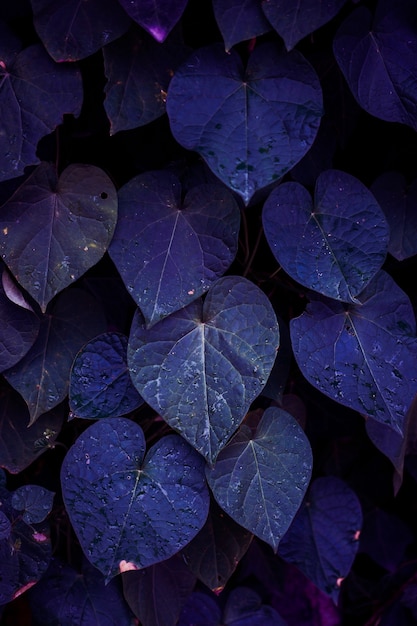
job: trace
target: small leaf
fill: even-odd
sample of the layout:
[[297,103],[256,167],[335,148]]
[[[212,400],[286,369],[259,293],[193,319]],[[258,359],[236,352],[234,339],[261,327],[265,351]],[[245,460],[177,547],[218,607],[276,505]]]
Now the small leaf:
[[178,69],[169,86],[167,102],[167,111],[173,135],[181,145],[200,154],[217,177],[241,196],[247,206],[255,192],[278,180],[307,153],[315,139],[322,113],[322,92],[316,72],[298,51],[283,52],[275,43],[264,43],[255,48],[245,69],[238,54],[233,49],[228,55],[219,43],[195,51]]
[[340,580],[348,576],[359,545],[359,536],[362,526],[362,513],[360,503],[355,493],[339,478],[329,476],[316,479],[311,485],[308,494],[286,534],[279,545],[278,554],[287,561],[297,566],[314,583],[337,603],[340,591]]
[[176,24],[180,19],[188,1],[186,0],[158,0],[158,3],[153,0],[119,0],[121,6],[125,9],[126,13],[159,42],[162,43]]
[[24,521],[28,524],[32,524],[41,522],[45,519],[52,509],[54,496],[54,493],[38,485],[23,485],[14,491],[12,495],[11,502],[14,509],[20,512]]
[[9,536],[12,528],[9,518],[1,511],[0,512],[0,541],[3,541],[4,539],[8,539]]
[[195,301],[147,330],[141,315],[137,312],[132,324],[128,348],[128,362],[134,384],[145,401],[162,415],[169,425],[180,433],[211,463],[239,425],[253,400],[258,396],[265,384],[274,362],[279,343],[279,329],[275,314],[269,301],[263,292],[247,279],[230,276],[218,279],[210,289],[204,302]]
[[107,581],[119,573],[119,564],[123,561],[128,562],[137,568],[142,568],[164,560],[176,553],[197,534],[206,521],[209,504],[209,497],[203,471],[203,461],[182,438],[176,435],[168,435],[157,442],[145,456],[145,439],[142,429],[135,423],[125,418],[112,419],[108,418],[97,422],[84,431],[67,454],[62,465],[61,478],[64,502],[72,524],[85,554],[92,564],[104,574]]
[[357,302],[358,295],[381,268],[386,256],[389,237],[389,229],[382,210],[370,192],[359,180],[347,173],[335,170],[329,170],[320,174],[316,182],[314,205],[307,190],[297,182],[283,183],[271,193],[264,205],[263,222],[266,238],[273,253],[286,272],[303,285],[329,297],[348,302]]
[[140,308],[148,326],[184,307],[207,291],[211,284],[226,271],[234,259],[237,250],[240,219],[240,212],[232,195],[220,185],[202,185],[191,188],[182,203],[180,182],[173,174],[166,172],[156,172],[138,175],[119,190],[119,218],[117,227],[109,249],[109,253],[130,293]]
[[3,206],[0,216],[0,253],[17,280],[31,295],[45,312],[47,305],[56,294],[72,283],[102,258],[112,238],[117,219],[117,193],[109,177],[100,169],[94,166],[73,164],[67,167],[58,179],[54,166],[43,162]]
[[213,0],[213,9],[217,23],[225,43],[225,49],[228,53],[232,47],[236,44],[259,36],[271,30],[271,25],[266,18],[258,0]]
[[270,407],[265,411],[254,436],[244,424],[223,451],[221,451],[213,468],[205,469],[208,483],[218,504],[239,524],[269,544],[276,551],[279,543],[292,521],[300,505],[310,479],[312,464],[312,452],[306,436],[294,418],[280,408]]

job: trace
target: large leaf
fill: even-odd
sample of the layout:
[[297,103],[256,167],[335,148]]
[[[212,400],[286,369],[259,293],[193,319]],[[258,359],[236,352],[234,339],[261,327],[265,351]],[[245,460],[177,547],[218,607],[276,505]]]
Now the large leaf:
[[389,231],[384,214],[373,196],[359,180],[349,174],[336,170],[328,170],[320,174],[316,182],[314,204],[308,191],[297,182],[284,183],[273,190],[264,205],[263,214],[263,223],[266,237],[273,253],[285,271],[302,284],[329,297],[348,302],[357,302],[357,297],[382,266],[387,254]]
[[201,185],[192,188],[182,201],[180,183],[176,176],[167,172],[155,172],[138,175],[119,190],[119,219],[109,252],[129,292],[139,306],[147,324],[151,325],[188,304],[207,291],[211,284],[224,273],[232,262],[237,251],[240,213],[233,196],[220,185]]
[[86,293],[74,288],[59,295],[50,311],[42,317],[38,336],[33,346],[18,364],[4,372],[5,379],[22,395],[28,406],[30,414],[29,425],[33,424],[39,416],[56,406],[64,399],[68,392],[70,368],[77,353],[83,345],[93,337],[105,330],[105,320],[102,312],[93,298]]
[[311,485],[308,494],[299,510],[288,531],[280,543],[278,551],[279,555],[287,561],[294,564],[337,603],[341,582],[349,573],[358,549],[360,532],[362,527],[362,512],[360,503],[354,491],[338,478],[329,476],[316,479]]
[[217,502],[236,522],[269,544],[276,551],[280,541],[290,525],[299,507],[308,486],[312,467],[312,452],[305,434],[292,416],[283,410],[276,407],[270,407],[264,413],[254,434],[248,426],[243,425],[227,446],[221,451],[213,468],[206,468],[207,480]]
[[147,330],[139,310],[136,314],[132,324],[128,348],[128,362],[134,384],[147,403],[158,411],[171,427],[180,432],[211,464],[239,425],[253,400],[257,397],[265,384],[274,362],[279,343],[279,328],[272,306],[262,291],[247,279],[230,276],[217,280],[209,291],[203,305],[199,299]]
[[209,496],[204,477],[203,460],[181,437],[174,435],[165,436],[153,446],[145,457],[145,439],[142,429],[132,421],[125,418],[107,418],[94,423],[77,440],[64,459],[61,471],[61,480],[65,506],[84,552],[90,562],[102,572],[108,580],[127,568],[139,569],[164,560],[176,553],[191,540],[204,524],[208,515]]
[[39,304],[44,312],[49,301],[60,291],[72,283],[101,259],[109,244],[117,221],[117,193],[109,177],[100,169],[92,165],[72,164],[65,169],[58,179],[55,167],[43,162],[0,209],[0,253],[17,280]]
[[405,0],[400,3],[393,3],[386,0],[379,2],[374,20],[369,9],[365,6],[357,8],[342,24],[335,37],[333,45],[335,57],[353,94],[361,107],[371,114],[386,121],[399,122],[417,129],[417,62],[416,49],[417,43],[416,24],[417,12],[414,0]]
[[173,135],[185,148],[199,152],[212,170],[225,184],[240,195],[247,205],[256,191],[278,180],[307,153],[315,139],[322,113],[322,96],[320,84],[316,73],[302,55],[296,51],[287,54],[274,43],[264,43],[255,48],[245,69],[239,55],[233,49],[228,55],[220,43],[196,50],[178,69],[169,86],[167,102],[167,110]]
[[319,28],[336,16],[339,11],[347,0],[332,0],[331,2],[320,0],[264,0],[262,3],[262,8],[267,18],[274,28],[283,39],[285,43],[287,50],[291,50],[298,42],[306,36]]
[[187,4],[187,0],[158,0],[156,3],[155,0],[119,0],[121,5],[132,19],[134,20],[160,43],[164,41],[168,34],[179,20]]
[[412,306],[407,296],[385,272],[381,270],[360,296],[363,304],[344,305],[337,302],[319,298],[311,300],[303,314],[291,321],[290,330],[295,357],[304,376],[318,389],[341,404],[348,406],[371,418],[388,425],[404,437],[404,424],[407,411],[417,390],[417,341],[415,337],[415,319]]
[[[0,180],[16,177],[23,173],[25,167],[39,162],[36,152],[38,141],[53,130],[61,123],[64,114],[79,115],[83,97],[81,74],[77,68],[66,65],[57,65],[40,44],[30,46],[17,54],[16,46],[11,51],[7,49],[8,37],[0,37],[0,129],[2,140],[0,148]],[[4,35],[4,28],[0,26],[0,34]]]
[[172,38],[160,44],[137,28],[132,28],[126,35],[103,48],[104,64],[107,80],[104,105],[110,124],[110,134],[113,135],[119,131],[132,129],[149,123],[165,113],[166,94],[170,80],[176,68],[185,58],[189,53],[189,49]]
[[213,8],[216,20],[223,37],[225,45],[225,49],[227,52],[236,44],[242,41],[248,40],[261,35],[271,30],[271,25],[266,18],[262,10],[259,0],[212,0]]
[[90,0],[81,2],[77,0],[66,0],[58,2],[54,0],[31,0],[33,15],[33,23],[38,34],[50,55],[57,62],[78,60],[89,56],[111,41],[121,36],[129,28],[130,20],[116,0]]

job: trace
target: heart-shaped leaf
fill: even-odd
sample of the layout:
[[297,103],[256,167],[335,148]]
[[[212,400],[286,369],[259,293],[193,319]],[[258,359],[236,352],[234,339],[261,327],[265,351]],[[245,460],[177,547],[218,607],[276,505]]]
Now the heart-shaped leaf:
[[176,176],[167,172],[155,172],[138,175],[119,190],[119,219],[109,252],[129,292],[139,306],[148,326],[184,307],[207,291],[211,284],[225,272],[234,259],[237,250],[240,214],[237,204],[229,192],[218,185],[202,185],[192,188],[181,202],[181,186]]
[[308,191],[297,182],[284,183],[272,191],[264,205],[263,222],[266,238],[273,253],[285,271],[302,284],[329,297],[348,302],[357,302],[357,297],[382,266],[387,253],[389,234],[389,229],[383,212],[371,193],[359,180],[347,173],[335,170],[329,170],[321,173],[316,182],[314,205]]
[[412,306],[407,296],[386,272],[380,271],[360,296],[363,304],[344,305],[334,301],[317,298],[311,301],[302,315],[290,321],[290,332],[295,357],[303,374],[311,384],[336,401],[389,426],[403,437],[405,416],[417,390],[417,375],[415,368],[417,353],[417,341],[415,337],[415,319]]
[[56,406],[64,399],[68,392],[70,368],[77,353],[86,342],[96,335],[105,331],[106,322],[102,311],[93,298],[83,291],[74,288],[59,294],[50,312],[42,317],[38,336],[32,347],[18,364],[4,372],[5,379],[25,398],[30,414],[29,426],[34,423],[39,416]]
[[181,17],[188,0],[158,0],[156,3],[155,0],[119,0],[119,2],[130,17],[134,20],[160,43],[163,42],[172,29]]
[[2,26],[0,32],[0,81],[1,85],[0,102],[0,135],[2,139],[0,150],[0,181],[15,177],[23,173],[26,166],[40,163],[36,153],[37,144],[41,138],[51,132],[61,123],[64,114],[79,115],[83,98],[82,82],[80,72],[76,67],[68,65],[57,65],[39,43],[26,48],[17,54],[16,46],[8,50],[7,46],[9,39]]
[[127,365],[127,337],[121,333],[109,332],[97,336],[83,346],[77,355],[71,368],[69,388],[69,403],[72,417],[91,419],[110,417],[117,417],[126,414],[140,406],[143,402],[131,380]]
[[128,362],[133,382],[146,402],[161,414],[171,427],[178,431],[211,463],[242,421],[251,403],[259,394],[265,384],[274,362],[279,343],[279,329],[275,314],[268,299],[262,291],[247,279],[229,276],[217,280],[208,292],[204,304],[197,300],[147,330],[139,310],[136,314],[132,324],[128,348]]
[[340,591],[341,580],[345,578],[350,570],[359,546],[359,537],[362,526],[362,512],[360,503],[355,493],[341,479],[329,476],[316,479],[311,485],[308,494],[299,510],[288,531],[280,543],[278,551],[279,555],[287,561],[297,566],[311,580],[337,603]]
[[65,457],[61,471],[61,478],[64,502],[75,531],[86,556],[109,580],[128,564],[133,569],[142,568],[166,559],[177,552],[196,535],[206,521],[209,504],[209,496],[204,477],[203,460],[181,437],[174,435],[165,436],[153,446],[145,457],[145,439],[142,429],[132,421],[125,418],[107,418],[94,423],[80,436]]
[[33,23],[38,34],[50,55],[56,62],[79,60],[91,55],[104,45],[121,36],[129,28],[130,20],[116,0],[90,0],[82,2],[78,0],[65,0],[57,3],[53,0],[31,0],[33,15]]
[[217,23],[223,37],[225,44],[225,49],[228,53],[232,47],[237,43],[257,37],[271,30],[271,25],[266,18],[258,0],[213,0],[213,9]]
[[103,170],[91,165],[73,164],[67,167],[58,179],[54,166],[43,162],[3,206],[0,216],[0,253],[18,282],[26,289],[39,304],[44,312],[48,303],[59,292],[72,283],[101,259],[111,240],[117,220],[117,194],[113,184]]
[[254,435],[247,425],[243,425],[227,446],[221,451],[213,468],[206,468],[206,474],[209,485],[218,504],[239,524],[269,544],[276,551],[280,541],[290,525],[300,505],[309,483],[312,466],[312,453],[308,440],[300,426],[290,414],[276,407],[270,407],[264,413]]
[[331,20],[339,11],[346,2],[346,0],[332,0],[332,2],[323,2],[323,0],[264,0],[262,3],[262,9],[271,24],[278,33],[284,40],[287,50],[291,50],[299,41]]
[[43,487],[36,485],[23,485],[14,491],[12,495],[11,502],[12,507],[22,515],[22,519],[28,524],[32,524],[41,522],[45,519],[52,509],[54,496],[54,492],[48,490]]
[[263,43],[254,49],[245,68],[237,52],[226,53],[221,43],[198,49],[178,69],[169,86],[167,101],[167,110],[173,135],[185,148],[196,151],[204,158],[211,169],[225,184],[240,195],[247,205],[256,191],[278,180],[304,156],[314,142],[322,113],[322,95],[319,80],[314,70],[298,51],[286,52],[273,43]]
[[371,114],[383,120],[403,123],[417,130],[417,59],[416,55],[417,37],[415,28],[416,6],[414,0],[406,0],[400,3],[380,2],[374,19],[370,10],[363,5],[350,14],[342,24],[333,41],[334,55],[354,96],[361,107]]

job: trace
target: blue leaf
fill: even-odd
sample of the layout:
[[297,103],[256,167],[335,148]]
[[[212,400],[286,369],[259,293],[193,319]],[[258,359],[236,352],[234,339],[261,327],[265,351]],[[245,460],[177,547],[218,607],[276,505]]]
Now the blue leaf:
[[332,597],[333,601],[337,604],[341,582],[349,573],[359,545],[359,537],[362,526],[362,512],[360,503],[355,493],[341,479],[334,477],[323,477],[315,480],[311,485],[308,493],[294,520],[279,546],[278,554],[287,561],[295,565],[324,592]]
[[264,43],[256,47],[250,56],[246,69],[234,49],[228,55],[219,43],[195,51],[177,71],[170,83],[167,100],[167,111],[174,137],[186,148],[201,154],[213,172],[230,188],[239,194],[247,205],[255,192],[277,181],[304,156],[314,142],[322,113],[322,92],[316,72],[298,51],[283,52],[275,43]]
[[286,272],[303,285],[329,297],[348,302],[358,302],[357,297],[382,266],[387,254],[389,231],[384,214],[373,196],[359,180],[347,173],[335,170],[329,170],[322,173],[316,181],[314,204],[307,190],[297,182],[283,183],[271,193],[264,205],[263,222],[266,238],[273,253]]
[[178,431],[211,463],[240,424],[251,403],[260,393],[271,371],[279,344],[279,331],[277,319],[268,299],[262,291],[247,279],[230,276],[218,279],[208,292],[204,304],[197,300],[147,330],[141,315],[137,312],[132,324],[128,348],[128,362],[134,384],[145,401],[162,415],[171,427]]
[[12,495],[11,502],[13,508],[21,513],[23,520],[28,524],[32,524],[41,522],[45,519],[52,509],[54,493],[38,485],[23,485],[14,491]]
[[0,541],[1,541],[8,538],[10,534],[12,526],[10,521],[8,517],[1,511],[0,512]]
[[140,308],[149,326],[185,306],[207,291],[211,284],[225,272],[234,259],[237,250],[240,214],[236,201],[228,191],[219,185],[200,185],[191,189],[182,203],[180,181],[170,172],[155,172],[138,175],[119,190],[119,218],[117,227],[109,249],[109,253],[130,293]]
[[271,30],[271,25],[266,18],[263,12],[259,0],[212,0],[213,8],[216,20],[225,44],[225,50],[228,52],[237,43],[257,37]]
[[145,457],[145,440],[142,428],[126,418],[107,418],[94,423],[76,441],[65,457],[61,471],[61,481],[65,506],[84,552],[90,562],[104,574],[107,581],[123,570],[143,568],[166,559],[177,552],[196,535],[206,521],[209,505],[209,495],[204,478],[203,459],[178,435],[168,435],[157,442]]
[[318,389],[341,404],[348,406],[371,418],[388,425],[404,437],[404,422],[407,411],[417,390],[417,376],[415,372],[417,353],[417,341],[415,337],[415,320],[412,306],[407,296],[385,272],[381,270],[360,296],[363,304],[346,305],[325,299],[312,299],[303,314],[290,322],[290,332],[295,357],[304,376]]
[[309,482],[312,465],[312,452],[306,436],[296,421],[287,412],[275,407],[270,407],[265,411],[254,435],[244,424],[223,451],[221,451],[213,468],[206,468],[207,481],[218,504],[238,523],[269,544],[276,552],[280,540],[287,530],[299,507]]
[[127,364],[127,336],[117,332],[108,332],[97,336],[83,346],[75,359],[70,372],[69,395],[69,401],[72,417],[91,419],[110,417],[116,417],[127,414],[140,406],[143,402],[131,380]]

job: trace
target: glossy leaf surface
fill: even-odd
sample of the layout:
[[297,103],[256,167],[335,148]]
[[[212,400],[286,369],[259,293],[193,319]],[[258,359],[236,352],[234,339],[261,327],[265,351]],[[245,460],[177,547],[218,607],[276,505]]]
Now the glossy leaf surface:
[[312,455],[309,443],[304,433],[296,421],[287,412],[275,407],[270,407],[264,413],[254,434],[244,424],[223,451],[221,451],[213,468],[207,468],[206,473],[208,483],[219,505],[238,523],[269,544],[276,552],[280,540],[287,530],[300,505],[310,479],[312,464]]
[[11,502],[12,507],[22,515],[22,519],[28,524],[38,523],[43,521],[51,511],[53,503],[54,493],[38,485],[23,485],[15,490],[12,495]]
[[203,461],[191,447],[177,435],[168,435],[156,443],[145,456],[145,440],[142,428],[126,418],[108,419],[98,421],[82,433],[65,457],[61,472],[61,480],[65,505],[76,533],[86,556],[109,580],[129,565],[137,569],[162,561],[173,555],[192,539],[204,524],[208,515],[209,497],[204,478]]
[[359,294],[381,268],[387,254],[389,230],[382,210],[368,189],[355,177],[337,170],[329,170],[320,174],[316,182],[314,204],[308,191],[297,182],[283,183],[271,193],[264,205],[263,214],[263,225],[270,248],[285,271],[302,284],[331,298],[348,302],[356,302]]
[[361,295],[362,304],[343,305],[333,301],[318,298],[311,301],[302,315],[291,321],[290,330],[295,357],[305,377],[318,389],[335,400],[389,426],[403,437],[406,413],[417,390],[417,377],[414,372],[417,353],[417,342],[415,336],[415,317],[409,299],[388,274],[381,271]]
[[93,419],[108,417],[117,417],[126,414],[140,406],[143,402],[131,380],[127,365],[127,337],[121,333],[109,332],[97,336],[84,345],[76,357],[71,368],[69,386],[69,399],[70,409],[74,417]]
[[121,5],[132,19],[134,20],[160,43],[164,41],[167,36],[180,18],[187,4],[187,0],[159,0],[156,2],[153,0],[119,0]]
[[279,343],[279,329],[275,314],[268,300],[261,290],[246,279],[229,276],[217,280],[208,292],[203,305],[199,299],[147,330],[141,315],[137,312],[132,324],[128,348],[128,362],[133,382],[144,400],[160,413],[162,417],[211,463],[239,425],[252,402],[261,391],[273,366]]
[[223,37],[225,45],[225,50],[228,52],[234,45],[243,41],[248,40],[261,35],[271,30],[271,25],[263,13],[260,3],[256,0],[213,0],[213,8],[216,20]]
[[26,289],[39,304],[44,312],[48,303],[59,292],[72,283],[101,259],[111,240],[117,220],[117,194],[113,184],[104,171],[92,165],[72,164],[65,169],[58,179],[54,166],[43,162],[3,206],[0,215],[0,253],[18,282]]
[[247,205],[256,191],[278,180],[304,156],[314,142],[322,113],[322,93],[316,73],[302,55],[296,51],[287,54],[274,44],[258,45],[251,54],[246,69],[234,49],[228,55],[221,44],[214,44],[194,52],[178,69],[169,86],[167,102],[167,111],[174,137],[187,149],[197,151],[205,160],[213,172],[231,189],[239,194]]
[[337,603],[340,591],[341,582],[349,573],[359,545],[359,537],[362,526],[362,512],[360,503],[354,491],[339,478],[329,476],[316,479],[311,485],[307,495],[294,520],[279,546],[278,552],[281,557],[300,568],[304,574]]
[[170,314],[184,307],[207,291],[211,284],[225,272],[233,261],[237,250],[240,215],[236,201],[228,191],[217,185],[200,185],[191,189],[182,202],[181,195],[181,185],[176,176],[167,172],[156,172],[138,175],[119,190],[119,219],[109,252],[129,292],[141,310],[149,327]]

